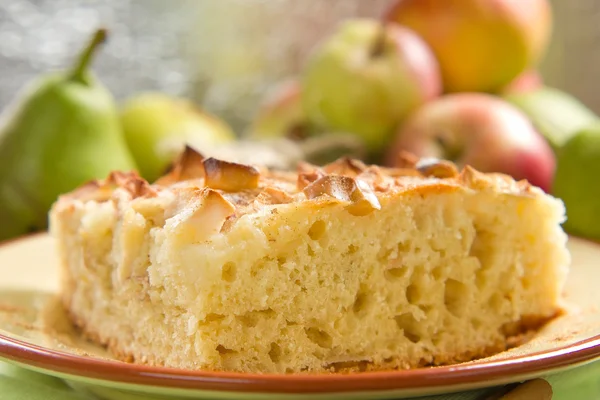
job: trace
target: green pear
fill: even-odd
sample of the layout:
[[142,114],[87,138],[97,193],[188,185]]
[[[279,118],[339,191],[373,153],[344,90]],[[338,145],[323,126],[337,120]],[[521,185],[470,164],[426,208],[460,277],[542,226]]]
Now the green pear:
[[561,146],[574,134],[598,120],[597,116],[577,99],[566,93],[550,87],[542,87],[535,90],[517,93],[508,93],[504,98],[514,105],[526,114],[539,132],[543,135],[555,150]]
[[47,212],[59,195],[72,190],[87,181],[104,177],[112,170],[135,170],[135,165],[124,140],[113,98],[87,68],[95,51],[106,38],[106,31],[98,30],[72,70],[44,75],[30,83],[0,117],[0,214],[0,240],[47,228]]
[[212,115],[199,109],[190,101],[186,99],[173,97],[160,93],[149,92],[140,94],[128,100],[121,108],[120,119],[123,127],[126,140],[143,177],[149,181],[154,181],[164,173],[187,144],[203,152],[212,147],[234,141],[236,137],[232,129],[227,123]]
[[567,220],[564,225],[565,229],[573,234],[592,239],[600,240],[600,186],[597,181],[600,174],[600,122],[575,133],[557,153],[557,167],[553,187],[553,194],[562,199],[565,204],[567,212]]

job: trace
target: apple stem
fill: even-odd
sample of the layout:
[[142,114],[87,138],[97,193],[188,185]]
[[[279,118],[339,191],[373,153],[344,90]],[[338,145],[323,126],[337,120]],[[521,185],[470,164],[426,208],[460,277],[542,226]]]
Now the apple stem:
[[88,44],[80,55],[71,72],[69,76],[69,79],[79,81],[85,83],[85,73],[95,53],[99,46],[105,42],[108,36],[108,32],[105,28],[101,28],[96,31]]
[[370,54],[372,58],[376,58],[381,56],[384,53],[386,41],[386,24],[381,24],[371,50]]

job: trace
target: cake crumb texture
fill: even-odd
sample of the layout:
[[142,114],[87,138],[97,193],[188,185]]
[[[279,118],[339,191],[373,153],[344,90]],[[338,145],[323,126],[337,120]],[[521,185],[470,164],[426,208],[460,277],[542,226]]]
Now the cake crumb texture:
[[416,164],[403,169],[386,169],[344,159],[323,168],[302,164],[296,174],[224,165],[221,176],[229,180],[234,173],[236,184],[206,186],[200,156],[187,154],[185,161],[152,186],[134,174],[114,173],[104,181],[93,182],[58,200],[51,213],[51,229],[57,240],[62,263],[62,301],[76,325],[93,340],[109,347],[121,359],[147,364],[193,369],[270,373],[350,371],[405,368],[461,362],[499,352],[531,328],[536,328],[558,313],[569,260],[563,229],[564,208],[561,202],[526,184],[502,175],[482,174],[468,167],[459,173],[447,167],[433,168],[428,160],[426,171]]

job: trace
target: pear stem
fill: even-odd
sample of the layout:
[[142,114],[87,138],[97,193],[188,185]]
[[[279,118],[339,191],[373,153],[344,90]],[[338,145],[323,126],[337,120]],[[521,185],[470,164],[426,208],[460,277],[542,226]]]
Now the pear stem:
[[371,52],[370,54],[372,58],[376,58],[382,56],[385,50],[386,40],[386,24],[381,24],[374,42],[371,48]]
[[86,47],[84,49],[69,75],[70,79],[82,82],[86,81],[85,80],[84,75],[95,53],[99,46],[105,42],[108,36],[107,30],[103,28],[97,30]]

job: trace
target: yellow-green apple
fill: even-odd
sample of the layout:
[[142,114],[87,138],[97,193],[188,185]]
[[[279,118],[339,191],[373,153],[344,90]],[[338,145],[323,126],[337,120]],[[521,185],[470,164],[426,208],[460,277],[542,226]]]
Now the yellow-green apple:
[[250,125],[246,136],[251,139],[265,139],[286,137],[292,139],[301,139],[309,135],[309,126],[308,119],[302,105],[301,98],[301,87],[300,82],[296,79],[290,79],[276,85],[272,91],[268,94],[264,102],[260,106],[255,118]]
[[598,116],[575,97],[556,88],[542,86],[534,90],[510,92],[504,95],[504,99],[514,105],[527,115],[537,129],[546,139],[554,149],[558,149],[574,134],[584,128],[598,121]]
[[558,151],[557,156],[557,169],[552,189],[554,195],[562,199],[566,206],[567,220],[564,226],[568,232],[591,239],[600,240],[600,203],[598,199],[600,195],[600,187],[597,182],[600,174],[600,123],[595,123],[590,126],[580,130],[570,137]]
[[199,149],[233,141],[236,137],[231,128],[222,120],[201,110],[190,101],[182,98],[176,98],[160,93],[149,92],[140,94],[128,100],[121,108],[120,119],[128,146],[138,166],[141,176],[152,182],[162,175],[169,166],[188,144]]
[[444,96],[425,105],[412,115],[399,131],[395,142],[387,155],[386,164],[395,165],[399,152],[406,151],[422,157],[433,157],[450,160],[461,166],[469,165],[483,172],[498,172],[511,175],[516,179],[527,179],[530,183],[548,191],[552,182],[555,166],[554,154],[545,140],[535,129],[523,113],[505,101],[490,95],[478,93],[459,93]]
[[371,153],[378,153],[389,143],[398,124],[412,111],[425,102],[438,96],[441,91],[441,83],[437,62],[432,52],[421,38],[409,29],[392,23],[383,25],[378,21],[365,19],[355,19],[342,22],[330,38],[319,44],[309,59],[302,81],[302,103],[310,122],[326,131],[342,131],[357,135],[363,139]]
[[433,50],[439,61],[445,88],[447,92],[468,91],[495,92],[505,86],[521,73],[536,64],[545,51],[551,33],[552,21],[551,8],[547,0],[399,0],[385,15],[385,20],[397,22],[411,28],[423,37]]

